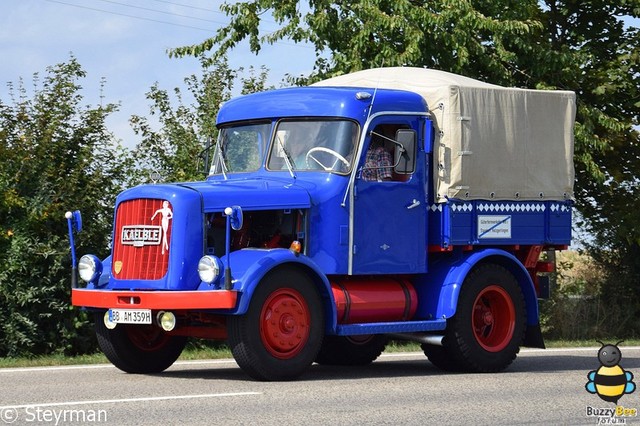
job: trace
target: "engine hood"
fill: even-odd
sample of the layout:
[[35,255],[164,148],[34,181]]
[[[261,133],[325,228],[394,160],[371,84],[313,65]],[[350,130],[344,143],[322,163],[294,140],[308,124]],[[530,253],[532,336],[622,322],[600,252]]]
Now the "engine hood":
[[286,208],[297,209],[303,209],[311,207],[311,199],[307,190],[298,185],[283,181],[255,178],[238,180],[226,180],[185,183],[179,185],[197,191],[202,195],[204,212],[219,211],[227,207],[237,205],[249,210],[265,210]]

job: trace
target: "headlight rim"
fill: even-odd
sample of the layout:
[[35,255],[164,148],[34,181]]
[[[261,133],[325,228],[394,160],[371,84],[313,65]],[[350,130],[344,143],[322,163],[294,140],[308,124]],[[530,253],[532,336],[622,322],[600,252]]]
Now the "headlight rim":
[[98,257],[94,255],[87,254],[81,257],[78,262],[78,274],[80,278],[87,283],[96,283],[102,273],[103,269],[102,263]]
[[[218,257],[210,255],[206,255],[201,257],[198,263],[198,274],[201,281],[208,284],[212,284],[216,282],[220,277],[222,269],[222,262]],[[202,268],[204,266],[209,269]]]

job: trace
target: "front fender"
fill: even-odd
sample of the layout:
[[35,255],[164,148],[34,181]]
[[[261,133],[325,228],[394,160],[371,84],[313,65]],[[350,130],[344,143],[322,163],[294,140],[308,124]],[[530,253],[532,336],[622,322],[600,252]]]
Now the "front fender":
[[[428,288],[426,296],[428,315],[437,319],[450,318],[456,313],[457,304],[462,285],[469,272],[477,265],[484,262],[498,264],[504,267],[512,273],[518,282],[522,290],[526,304],[528,325],[537,325],[539,321],[538,302],[533,282],[527,270],[517,258],[504,250],[489,248],[482,250],[463,254],[455,263],[443,262],[432,265],[428,277]],[[442,283],[439,285],[432,285],[435,283]]]
[[105,287],[109,282],[109,280],[111,276],[112,256],[110,255],[102,261],[103,267],[103,271],[101,276],[99,277],[97,286],[98,288],[103,287]]
[[84,285],[79,285],[79,287],[83,287],[89,289],[100,289],[106,287],[108,284],[111,276],[111,272],[112,256],[110,255],[101,261],[102,265],[102,272],[96,279],[88,283],[80,282]]
[[230,253],[230,261],[233,289],[239,291],[238,303],[234,314],[246,314],[254,291],[266,274],[277,268],[285,266],[291,266],[304,269],[316,285],[324,301],[324,305],[327,329],[334,329],[337,322],[337,315],[331,286],[327,278],[315,262],[303,255],[297,255],[287,249],[244,249]]

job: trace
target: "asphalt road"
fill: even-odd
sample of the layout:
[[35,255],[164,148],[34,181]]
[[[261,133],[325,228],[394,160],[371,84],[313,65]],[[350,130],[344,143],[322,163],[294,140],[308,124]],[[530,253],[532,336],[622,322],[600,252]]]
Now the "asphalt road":
[[[313,366],[299,380],[291,382],[258,382],[250,380],[232,360],[179,362],[162,374],[149,376],[124,374],[110,365],[9,369],[0,369],[0,424],[111,424],[297,425],[437,425],[588,424],[604,424],[602,418],[587,415],[588,407],[609,409],[617,407],[584,390],[588,372],[600,367],[597,357],[597,348],[580,349],[524,350],[508,370],[499,374],[447,374],[438,370],[420,353],[385,354],[370,366],[357,368]],[[621,367],[635,374],[634,383],[640,382],[640,347],[623,347]],[[640,410],[640,390],[621,397],[617,405]],[[614,418],[613,421],[640,424],[640,415]]]

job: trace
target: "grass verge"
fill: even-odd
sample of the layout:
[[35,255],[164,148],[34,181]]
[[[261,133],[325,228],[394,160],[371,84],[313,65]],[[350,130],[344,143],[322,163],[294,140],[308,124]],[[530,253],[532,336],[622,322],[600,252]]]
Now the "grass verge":
[[[41,367],[109,363],[106,358],[101,352],[96,354],[75,356],[67,356],[60,354],[55,354],[43,356],[11,358],[0,358],[0,368]],[[219,359],[232,358],[231,353],[227,346],[223,344],[204,345],[200,344],[190,344],[178,359],[187,360]],[[573,347],[597,347],[598,343],[591,340],[553,340],[545,342],[548,348]],[[386,347],[385,353],[410,352],[421,352],[420,344],[412,342],[392,342]],[[640,339],[630,339],[623,342],[622,346],[640,346]],[[606,343],[616,343],[618,339],[607,339]]]

